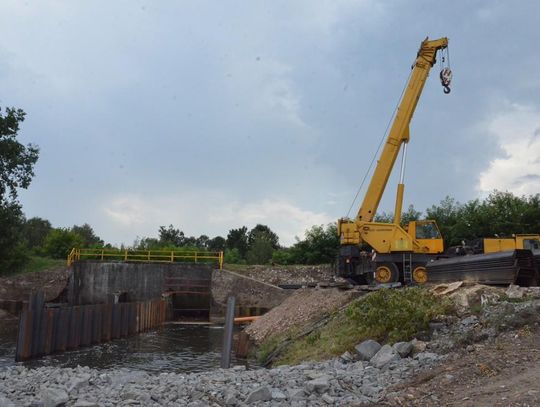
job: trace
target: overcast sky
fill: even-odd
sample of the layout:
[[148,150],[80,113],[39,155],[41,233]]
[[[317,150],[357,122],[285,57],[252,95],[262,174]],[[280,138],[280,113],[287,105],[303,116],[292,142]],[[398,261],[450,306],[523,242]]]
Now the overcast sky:
[[[346,214],[390,118],[422,39],[448,36],[454,77],[451,95],[444,95],[438,79],[438,64],[432,71],[412,122],[406,178],[405,204],[424,210],[449,195],[463,201],[484,196],[495,188],[527,195],[540,192],[540,54],[538,50],[540,1],[335,1],[37,1],[3,0],[0,5],[0,106],[17,106],[28,112],[19,139],[41,147],[34,182],[20,195],[26,216],[48,218],[55,227],[67,227],[88,222],[106,242],[132,244],[136,236],[157,236],[158,226],[172,224],[190,235],[226,235],[229,228],[265,223],[278,233],[282,244],[289,245],[311,225],[332,222]],[[397,168],[379,210],[393,211]]]

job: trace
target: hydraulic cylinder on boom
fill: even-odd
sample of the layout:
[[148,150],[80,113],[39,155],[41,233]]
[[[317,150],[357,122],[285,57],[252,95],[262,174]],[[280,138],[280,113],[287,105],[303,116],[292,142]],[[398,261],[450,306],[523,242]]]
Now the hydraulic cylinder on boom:
[[[400,102],[381,154],[361,205],[355,219],[343,218],[338,221],[338,232],[341,244],[338,264],[339,274],[344,277],[353,279],[360,283],[369,282],[373,277],[380,283],[388,283],[400,281],[405,283],[413,281],[420,283],[425,282],[427,278],[425,266],[429,259],[443,252],[443,241],[436,223],[431,220],[414,221],[402,228],[401,223],[401,216],[404,191],[404,176],[407,147],[410,137],[409,126],[422,91],[430,71],[436,61],[437,52],[447,51],[448,38],[430,40],[426,38],[421,44],[411,74]],[[396,160],[401,150],[402,154],[401,170],[396,198],[393,223],[373,222],[374,218]],[[439,74],[445,93],[449,93],[452,73],[448,65]],[[447,62],[449,56],[442,56]]]

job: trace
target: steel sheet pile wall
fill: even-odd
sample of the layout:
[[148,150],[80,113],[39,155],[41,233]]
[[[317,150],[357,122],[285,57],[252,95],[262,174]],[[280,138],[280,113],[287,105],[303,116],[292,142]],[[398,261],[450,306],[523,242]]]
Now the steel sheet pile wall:
[[159,299],[142,302],[88,305],[53,308],[45,307],[43,293],[31,294],[27,310],[23,310],[20,316],[16,352],[16,361],[21,361],[49,354],[105,342],[153,329],[159,326],[169,318],[169,312],[166,300]]

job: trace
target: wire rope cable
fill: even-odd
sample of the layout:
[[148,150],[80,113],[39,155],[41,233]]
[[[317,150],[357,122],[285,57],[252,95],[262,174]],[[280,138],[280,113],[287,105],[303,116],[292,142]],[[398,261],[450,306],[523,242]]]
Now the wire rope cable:
[[[379,144],[373,156],[369,166],[366,172],[351,204],[347,213],[346,218],[348,218],[352,209],[356,202],[366,180],[368,176],[371,171],[373,164],[386,137],[391,124],[395,116],[405,91],[410,78],[413,71],[412,68],[405,82],[405,84],[398,99],[398,101],[388,122],[385,131],[382,136],[380,140]],[[414,62],[413,65],[414,68]]]

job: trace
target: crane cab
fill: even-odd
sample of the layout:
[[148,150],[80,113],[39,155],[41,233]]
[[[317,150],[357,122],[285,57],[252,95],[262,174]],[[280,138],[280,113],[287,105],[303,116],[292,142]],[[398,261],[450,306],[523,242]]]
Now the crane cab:
[[406,228],[407,232],[411,238],[419,243],[425,253],[436,254],[444,253],[444,246],[443,239],[437,224],[434,220],[418,220],[416,221],[411,221]]

